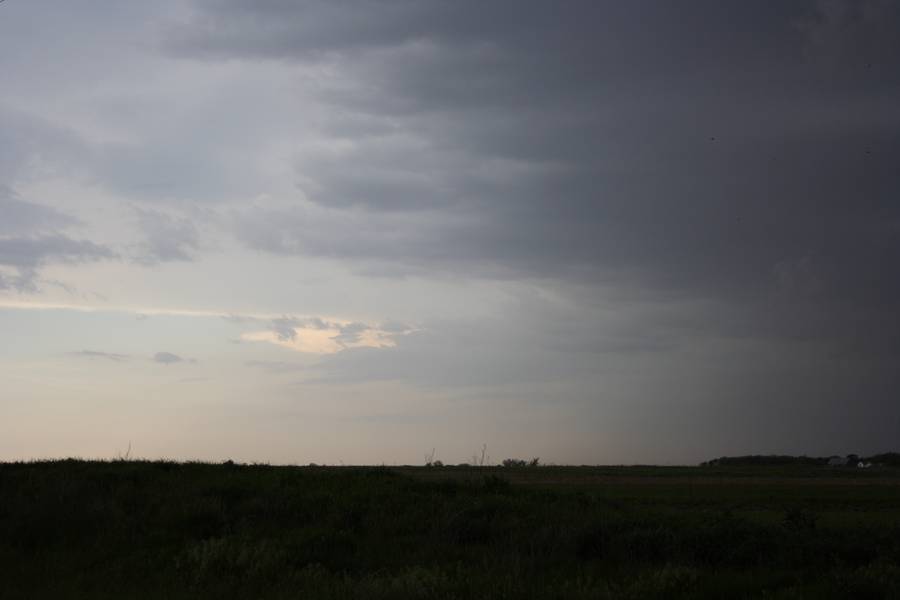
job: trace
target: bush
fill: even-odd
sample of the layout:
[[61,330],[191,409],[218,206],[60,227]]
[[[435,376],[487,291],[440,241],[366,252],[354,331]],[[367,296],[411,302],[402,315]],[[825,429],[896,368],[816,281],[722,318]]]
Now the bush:
[[515,468],[522,467],[537,467],[539,464],[539,458],[535,457],[529,461],[523,460],[525,459],[508,458],[502,461],[502,466],[507,467],[511,467]]

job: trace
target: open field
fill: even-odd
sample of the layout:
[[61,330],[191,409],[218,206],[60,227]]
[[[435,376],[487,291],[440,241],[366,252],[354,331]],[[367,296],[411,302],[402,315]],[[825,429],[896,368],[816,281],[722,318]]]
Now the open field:
[[522,468],[446,466],[433,469],[418,467],[393,467],[392,470],[420,479],[433,481],[448,480],[466,481],[477,480],[488,474],[501,475],[511,483],[539,487],[571,486],[585,488],[609,485],[663,485],[667,484],[688,485],[750,485],[754,484],[799,486],[806,485],[900,485],[900,468],[882,468],[868,469],[797,466],[737,467],[699,467],[617,466],[595,467],[543,466],[536,468]]
[[0,464],[0,598],[727,598],[900,598],[900,471],[893,469],[856,470],[815,467],[646,467],[422,468],[284,467],[131,461],[95,462],[70,461]]

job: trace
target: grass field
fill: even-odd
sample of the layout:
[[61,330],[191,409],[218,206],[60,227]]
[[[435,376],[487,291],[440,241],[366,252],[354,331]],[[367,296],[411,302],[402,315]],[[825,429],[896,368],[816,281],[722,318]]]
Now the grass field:
[[419,468],[286,467],[131,461],[95,462],[67,461],[0,464],[0,598],[751,598],[900,598],[900,469],[853,470],[816,467],[651,467]]

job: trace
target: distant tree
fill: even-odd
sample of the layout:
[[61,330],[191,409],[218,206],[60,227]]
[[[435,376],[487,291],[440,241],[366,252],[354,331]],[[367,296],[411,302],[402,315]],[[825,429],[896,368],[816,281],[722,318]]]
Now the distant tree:
[[508,458],[502,461],[502,466],[507,467],[535,467],[539,466],[540,459],[537,457],[528,460],[512,458]]
[[887,466],[900,467],[900,453],[891,452],[873,455],[865,458],[864,461],[875,464]]
[[829,458],[825,458],[802,456],[780,455],[747,455],[743,456],[728,457],[724,456],[701,463],[701,466],[766,466],[789,465],[806,465],[811,466],[827,464]]

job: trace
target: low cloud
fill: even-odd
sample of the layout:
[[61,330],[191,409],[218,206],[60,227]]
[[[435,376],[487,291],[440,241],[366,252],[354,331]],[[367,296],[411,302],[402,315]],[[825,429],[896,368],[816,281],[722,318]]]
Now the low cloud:
[[365,332],[371,331],[373,327],[361,322],[354,322],[339,326],[339,334],[331,338],[335,341],[343,346],[359,343],[362,339]]
[[60,229],[76,224],[77,220],[52,208],[22,200],[10,188],[0,185],[0,290],[13,290],[23,293],[33,293],[39,290],[41,268],[49,264],[76,264],[112,259],[118,256],[110,248],[87,240],[77,240],[61,232]]
[[7,186],[0,184],[0,213],[3,217],[0,221],[0,236],[11,235],[19,235],[31,233],[49,232],[77,223],[76,219],[53,208],[38,204],[21,200],[15,192]]
[[278,340],[286,342],[292,341],[297,338],[297,331],[302,329],[316,331],[324,331],[329,329],[340,328],[340,325],[331,324],[318,317],[301,318],[284,316],[271,320],[271,327]]
[[283,317],[281,318],[273,319],[271,323],[272,329],[278,340],[283,341],[292,341],[296,339],[297,335],[296,329],[299,325],[298,320],[291,318]]
[[158,352],[152,357],[154,362],[166,365],[188,362],[196,362],[196,359],[187,359],[170,352]]
[[69,353],[70,356],[76,356],[90,358],[95,358],[104,359],[116,362],[121,362],[129,360],[131,358],[129,355],[116,353],[88,350],[83,350]]
[[48,264],[77,264],[115,258],[117,253],[104,246],[85,240],[76,240],[61,234],[48,234],[32,237],[0,237],[0,289],[11,288],[21,292],[37,292],[40,284],[39,269]]
[[147,265],[152,265],[164,262],[183,261],[191,261],[199,245],[197,228],[192,221],[186,218],[172,215],[156,210],[136,209],[140,229],[146,239],[138,248],[138,255],[134,258],[137,262]]
[[[818,331],[823,343],[856,344],[855,323],[862,319],[875,349],[900,331],[889,315],[900,299],[900,284],[883,274],[883,265],[900,261],[896,191],[900,110],[893,98],[900,80],[897,4],[878,1],[749,5],[711,2],[692,12],[659,1],[643,7],[577,1],[564,12],[537,2],[497,1],[476,16],[463,4],[425,1],[334,5],[315,1],[258,6],[234,2],[196,3],[193,19],[172,30],[164,45],[174,55],[195,59],[295,65],[299,71],[327,68],[328,80],[313,79],[305,99],[322,118],[308,145],[298,143],[294,164],[301,197],[290,202],[246,204],[231,213],[234,234],[249,247],[276,254],[336,259],[362,275],[554,280],[563,285],[617,285],[656,300],[674,293],[701,301],[731,303],[764,329],[776,309],[778,321],[790,324],[796,311],[806,313],[804,330]],[[771,302],[771,295],[786,292],[802,296],[805,312]],[[771,334],[790,339],[792,328],[771,327]]]

